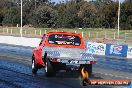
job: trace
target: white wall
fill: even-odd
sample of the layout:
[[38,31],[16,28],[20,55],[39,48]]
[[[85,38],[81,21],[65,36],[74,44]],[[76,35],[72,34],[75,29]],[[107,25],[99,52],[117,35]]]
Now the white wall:
[[0,35],[0,43],[8,44],[15,45],[25,46],[36,47],[38,46],[41,40],[42,39],[36,38],[32,38],[20,37],[8,36],[4,36]]

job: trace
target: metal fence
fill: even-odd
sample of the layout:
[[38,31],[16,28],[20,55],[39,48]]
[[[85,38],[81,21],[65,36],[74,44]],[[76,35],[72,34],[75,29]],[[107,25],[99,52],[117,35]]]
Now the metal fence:
[[[127,43],[126,41],[132,42],[132,32],[120,32],[120,37],[118,40],[118,35],[116,31],[104,31],[96,30],[98,31],[94,30],[95,31],[89,30],[78,29],[70,30],[72,29],[68,30],[70,29],[66,30],[56,29],[46,28],[48,29],[44,28],[46,29],[36,28],[23,28],[22,34],[24,35],[22,36],[33,37],[41,37],[39,36],[48,32],[54,31],[58,32],[56,31],[62,31],[60,32],[65,31],[78,33],[83,35],[82,36],[84,37],[84,40],[88,40],[92,39],[92,41],[96,41],[101,42],[101,38],[104,43],[104,41],[111,42],[117,42],[117,40],[121,42],[123,41],[123,42]],[[10,27],[6,28],[4,27],[5,28],[0,28],[0,34],[5,35],[11,35],[20,36],[20,28],[14,27],[15,28]]]

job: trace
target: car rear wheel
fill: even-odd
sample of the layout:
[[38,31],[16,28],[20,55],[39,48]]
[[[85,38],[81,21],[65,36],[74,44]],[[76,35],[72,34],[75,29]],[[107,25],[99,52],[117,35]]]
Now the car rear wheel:
[[48,59],[45,63],[45,74],[47,77],[51,77],[56,75],[56,72],[52,64],[52,61],[51,63]]
[[38,70],[38,68],[34,59],[32,61],[32,74],[36,74]]

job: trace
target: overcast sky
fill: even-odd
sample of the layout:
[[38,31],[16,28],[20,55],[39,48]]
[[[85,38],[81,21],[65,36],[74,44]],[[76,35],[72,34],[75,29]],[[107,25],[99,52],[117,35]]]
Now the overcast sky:
[[[65,1],[63,0],[51,0],[51,1],[59,3],[57,2],[61,1]],[[120,0],[122,2],[126,0]],[[117,0],[112,0],[115,1]],[[91,0],[87,0],[89,1]]]

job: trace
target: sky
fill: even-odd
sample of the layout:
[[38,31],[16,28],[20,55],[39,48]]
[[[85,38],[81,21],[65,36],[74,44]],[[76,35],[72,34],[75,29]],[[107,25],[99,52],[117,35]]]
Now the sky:
[[[57,3],[61,1],[66,1],[64,0],[52,0],[50,1],[56,2],[57,2]],[[126,0],[120,0],[122,2]],[[88,0],[86,1],[90,1],[92,0]],[[114,1],[116,0],[112,0]]]

